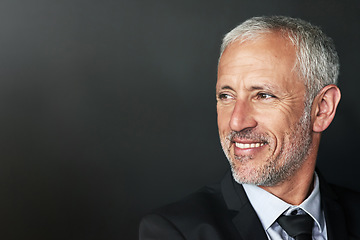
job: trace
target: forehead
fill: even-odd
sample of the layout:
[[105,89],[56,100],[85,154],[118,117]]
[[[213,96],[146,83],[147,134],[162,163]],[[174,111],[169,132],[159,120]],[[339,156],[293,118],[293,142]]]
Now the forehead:
[[298,80],[298,75],[295,67],[296,63],[296,50],[290,40],[276,34],[267,34],[261,38],[241,43],[235,41],[228,46],[223,53],[219,62],[218,71],[218,83],[229,78],[235,80],[239,80],[251,78],[251,81],[258,81],[262,80],[266,81],[270,84],[284,84]]

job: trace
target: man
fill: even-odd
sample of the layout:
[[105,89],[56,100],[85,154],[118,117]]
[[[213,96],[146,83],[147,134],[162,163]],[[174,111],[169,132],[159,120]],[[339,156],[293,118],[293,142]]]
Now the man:
[[140,239],[257,239],[360,239],[360,219],[360,195],[345,189],[328,185],[315,169],[317,155],[321,134],[332,122],[341,96],[340,91],[336,84],[339,71],[339,60],[332,41],[318,28],[302,20],[279,16],[253,18],[246,21],[224,36],[218,67],[218,77],[216,87],[218,126],[221,144],[231,166],[231,173],[228,173],[219,185],[207,187],[180,202],[172,204],[157,210],[143,219],[140,226]]

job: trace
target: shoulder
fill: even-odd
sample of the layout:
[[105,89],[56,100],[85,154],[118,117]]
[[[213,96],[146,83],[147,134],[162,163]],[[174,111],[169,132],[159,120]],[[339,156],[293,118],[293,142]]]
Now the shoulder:
[[353,190],[352,190],[348,188],[335,185],[331,185],[332,190],[334,191],[337,197],[338,201],[341,205],[348,220],[349,219],[356,218],[359,223],[360,221],[359,217],[360,215],[360,192]]
[[360,239],[360,227],[359,229],[360,221],[360,193],[356,191],[347,188],[334,185],[330,184],[330,186],[335,196],[331,199],[338,204],[333,204],[329,205],[328,210],[332,212],[327,214],[332,215],[331,220],[333,224],[333,228],[339,228],[340,225],[343,224],[346,226],[346,230],[348,234],[351,239]]
[[220,189],[220,185],[213,185],[205,187],[181,200],[177,202],[169,204],[160,208],[154,210],[153,213],[171,222],[177,226],[181,228],[192,228],[190,227],[202,223],[211,223],[218,219],[219,215],[223,214],[224,210],[226,209],[226,205],[223,199]]
[[214,210],[224,207],[225,203],[223,202],[221,193],[219,185],[211,185],[203,188],[194,193],[179,201],[162,207],[158,209],[154,210],[154,213],[170,219],[177,220],[182,220],[182,218],[201,218],[208,217],[213,214]]
[[351,210],[351,212],[356,211],[356,213],[360,213],[360,192],[353,190],[349,188],[330,183],[325,180],[323,176],[319,173],[318,172],[320,183],[320,190],[322,198],[329,199],[339,204],[340,204],[341,208],[345,211]]
[[351,209],[351,211],[358,210],[356,211],[360,211],[360,192],[344,187],[331,184],[330,186],[336,195],[338,200],[345,209]]
[[[222,232],[228,232],[223,228],[227,228],[231,224],[226,223],[232,220],[227,216],[226,205],[223,199],[220,188],[220,184],[217,185],[207,186],[192,194],[180,201],[167,205],[155,210],[143,218],[140,224],[140,239],[152,239],[144,237],[146,235],[158,236],[153,239],[192,239],[194,235],[200,235],[206,239],[225,239]],[[214,237],[206,238],[208,234]]]
[[360,199],[360,192],[344,187],[332,184],[330,184],[330,185],[333,190],[337,195],[340,199],[347,201],[355,201]]

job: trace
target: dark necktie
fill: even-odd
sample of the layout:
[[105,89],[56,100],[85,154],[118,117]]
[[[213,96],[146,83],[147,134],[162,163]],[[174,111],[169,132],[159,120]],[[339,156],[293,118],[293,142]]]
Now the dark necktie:
[[282,228],[287,232],[287,234],[297,240],[312,240],[312,231],[314,222],[312,218],[307,214],[303,215],[295,215],[287,216],[283,215],[278,218],[277,221]]

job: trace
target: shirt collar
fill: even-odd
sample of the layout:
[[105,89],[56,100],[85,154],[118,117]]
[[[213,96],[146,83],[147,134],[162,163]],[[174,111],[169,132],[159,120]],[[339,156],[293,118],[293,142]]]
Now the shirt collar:
[[314,179],[314,188],[309,197],[302,202],[299,206],[295,206],[287,203],[280,199],[274,195],[255,185],[247,184],[243,184],[244,189],[248,197],[250,202],[255,210],[265,230],[268,230],[278,217],[285,212],[287,214],[294,210],[299,208],[309,214],[314,220],[319,229],[320,232],[322,232],[324,228],[325,223],[324,217],[321,208],[320,198],[319,181],[317,174],[315,172]]

